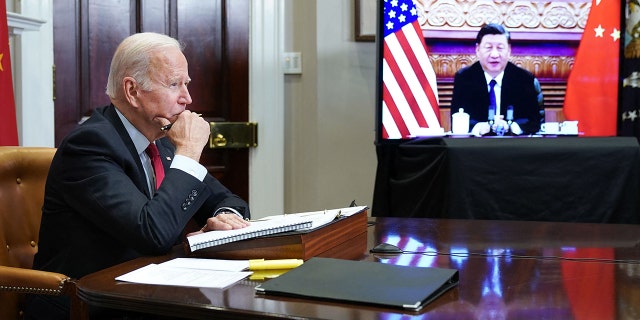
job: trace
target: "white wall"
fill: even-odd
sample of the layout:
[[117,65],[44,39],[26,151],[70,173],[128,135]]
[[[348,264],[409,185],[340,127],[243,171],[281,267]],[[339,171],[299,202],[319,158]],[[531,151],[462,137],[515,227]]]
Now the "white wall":
[[280,63],[284,38],[284,4],[282,0],[252,0],[251,5],[251,22],[249,84],[250,88],[249,97],[249,120],[258,123],[258,147],[249,149],[249,201],[252,208],[252,218],[260,218],[268,215],[285,213],[284,204],[284,115],[283,94],[284,78]]
[[27,18],[38,20],[43,22],[37,30],[28,30],[16,35],[11,35],[11,54],[13,70],[14,93],[15,97],[19,139],[20,145],[27,146],[37,146],[54,147],[54,132],[53,71],[53,45],[52,0],[7,0],[7,11],[18,13]]
[[371,206],[377,161],[374,147],[375,109],[375,46],[374,42],[364,43],[354,41],[354,0],[323,0],[303,1],[287,0],[286,4],[285,51],[298,51],[302,53],[302,75],[285,75],[285,209],[289,212],[296,212],[344,206],[355,199],[358,204]]

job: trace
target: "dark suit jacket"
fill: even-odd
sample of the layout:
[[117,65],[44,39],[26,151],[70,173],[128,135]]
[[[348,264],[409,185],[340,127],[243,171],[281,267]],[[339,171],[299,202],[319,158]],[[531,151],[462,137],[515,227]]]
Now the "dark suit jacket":
[[[535,133],[539,131],[541,119],[545,116],[542,104],[542,96],[539,84],[532,73],[509,62],[506,66],[502,82],[501,103],[501,114],[506,116],[506,108],[511,104],[514,108],[514,121],[519,124],[524,133]],[[452,113],[457,112],[459,108],[463,108],[470,116],[470,129],[478,122],[486,122],[488,118],[489,95],[483,70],[479,62],[475,63],[458,71],[455,76],[451,109]]]
[[38,252],[35,257],[34,268],[63,273],[72,277],[79,278],[85,275],[143,255],[154,255],[167,253],[180,240],[182,231],[192,216],[201,226],[219,207],[232,207],[249,218],[249,210],[246,202],[233,194],[211,175],[207,175],[203,182],[180,170],[169,168],[175,149],[166,137],[156,142],[162,158],[166,173],[162,184],[156,195],[150,198],[143,166],[132,142],[115,110],[113,105],[95,110],[91,118],[70,133],[60,145],[54,157],[46,184]]

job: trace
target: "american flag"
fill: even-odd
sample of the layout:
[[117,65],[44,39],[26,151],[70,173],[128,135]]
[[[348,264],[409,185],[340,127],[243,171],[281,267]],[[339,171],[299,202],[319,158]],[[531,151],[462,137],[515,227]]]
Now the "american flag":
[[418,12],[412,0],[384,0],[383,22],[384,36],[382,70],[382,138],[389,139],[399,139],[417,135],[421,128],[440,128],[436,76],[428,56],[426,44],[418,21]]

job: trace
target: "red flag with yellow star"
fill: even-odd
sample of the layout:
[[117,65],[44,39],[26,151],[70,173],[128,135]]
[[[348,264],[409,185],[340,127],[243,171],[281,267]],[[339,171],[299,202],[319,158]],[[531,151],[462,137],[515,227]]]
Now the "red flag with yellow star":
[[615,136],[617,132],[619,55],[620,49],[620,27],[621,5],[619,0],[593,0],[585,29],[575,58],[574,65],[568,79],[566,95],[563,109],[566,120],[578,120],[579,130],[586,136]]
[[7,17],[6,12],[6,1],[0,1],[0,145],[11,146],[18,146],[18,138],[16,114],[12,80],[10,52],[9,47],[9,41]]

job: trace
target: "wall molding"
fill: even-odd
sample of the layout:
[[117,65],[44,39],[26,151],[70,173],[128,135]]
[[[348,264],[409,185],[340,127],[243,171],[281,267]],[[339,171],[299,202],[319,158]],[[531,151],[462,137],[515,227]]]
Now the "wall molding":
[[251,208],[258,208],[261,210],[252,212],[252,218],[259,218],[269,214],[284,213],[284,75],[280,63],[284,46],[284,35],[283,31],[284,11],[283,0],[251,0],[249,92],[249,115],[250,121],[258,122],[258,147],[249,149],[249,201]]
[[26,31],[38,31],[42,25],[46,24],[46,21],[26,16],[13,12],[7,11],[7,21],[10,35],[19,35]]

